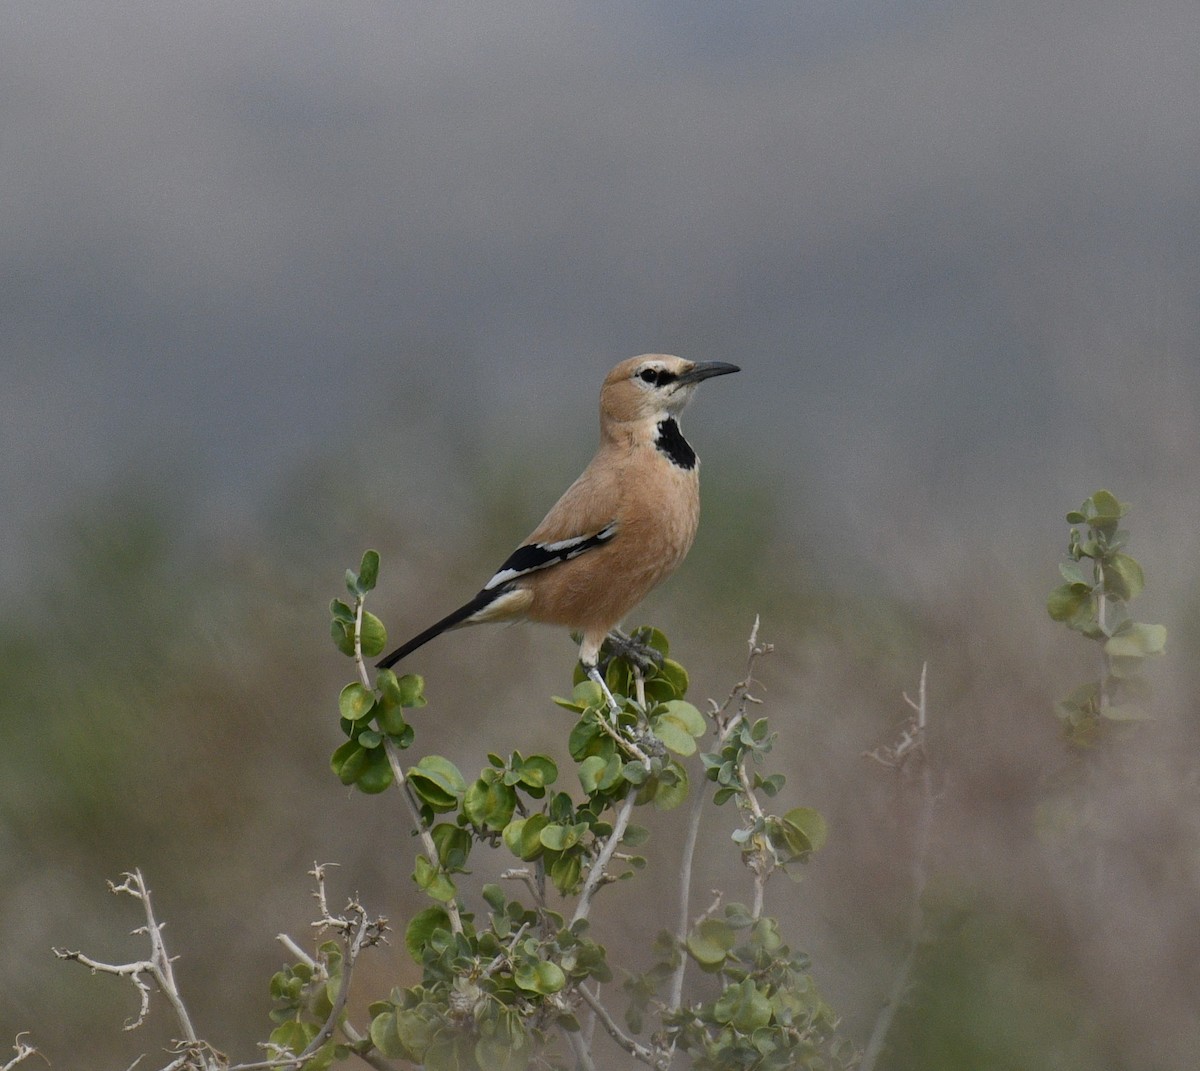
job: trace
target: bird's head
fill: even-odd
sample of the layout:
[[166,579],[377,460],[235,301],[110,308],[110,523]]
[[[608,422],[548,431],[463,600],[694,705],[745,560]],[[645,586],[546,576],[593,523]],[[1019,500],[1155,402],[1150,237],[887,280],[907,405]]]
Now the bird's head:
[[686,407],[698,385],[706,379],[739,371],[738,365],[722,362],[694,362],[675,356],[659,354],[648,354],[622,361],[607,376],[601,394],[601,414],[603,420],[620,423],[659,420],[668,416],[676,416]]

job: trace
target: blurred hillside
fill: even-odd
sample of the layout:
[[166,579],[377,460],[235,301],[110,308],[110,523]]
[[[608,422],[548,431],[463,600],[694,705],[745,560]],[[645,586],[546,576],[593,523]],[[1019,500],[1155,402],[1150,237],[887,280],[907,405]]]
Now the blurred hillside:
[[[349,668],[327,639],[326,607],[363,545],[377,545],[385,564],[374,604],[398,638],[460,599],[541,513],[513,489],[537,499],[543,474],[511,467],[500,480],[450,465],[446,482],[424,488],[440,508],[401,488],[421,481],[402,464],[382,474],[358,457],[299,469],[253,524],[222,543],[194,539],[194,502],[135,480],[73,505],[60,516],[31,569],[38,598],[9,605],[3,628],[2,852],[5,1002],[0,1035],[27,1028],[55,1067],[117,1067],[170,1033],[162,1007],[141,1037],[118,1030],[135,1008],[132,991],[52,959],[51,944],[119,961],[139,953],[130,905],[109,896],[103,882],[136,865],[148,876],[199,1028],[244,1060],[267,1030],[267,979],[284,960],[274,934],[307,935],[311,861],[338,862],[331,885],[400,923],[423,904],[409,881],[411,845],[402,811],[390,797],[349,796],[327,769],[338,735],[334,700]],[[684,570],[643,607],[692,672],[694,699],[720,698],[739,677],[754,613],[777,648],[760,673],[791,798],[824,811],[834,833],[799,885],[773,884],[770,904],[814,957],[816,974],[852,1035],[865,1040],[895,967],[909,903],[910,799],[890,772],[861,757],[893,732],[928,658],[933,746],[940,789],[927,905],[932,927],[911,1001],[900,1013],[890,1068],[1129,1068],[1187,1066],[1199,1054],[1196,1021],[1200,808],[1196,777],[1196,597],[1152,575],[1146,602],[1174,619],[1170,656],[1154,670],[1158,718],[1097,758],[1092,824],[1102,829],[1103,862],[1039,841],[1033,821],[1072,761],[1059,739],[1051,705],[1091,671],[1080,643],[1044,617],[1043,594],[1054,583],[1059,539],[1023,572],[1001,568],[988,548],[943,580],[940,603],[905,592],[864,563],[855,588],[823,584],[802,534],[773,508],[769,474],[711,461],[701,536]],[[469,772],[492,750],[564,754],[568,720],[547,699],[567,688],[574,647],[554,630],[519,626],[462,633],[435,643],[408,668],[424,673],[432,704],[418,716],[417,753],[443,753]],[[633,966],[670,914],[649,908],[645,890],[672,879],[681,814],[656,817],[649,875],[606,894],[597,922],[615,962]],[[744,886],[716,812],[702,844],[697,889]],[[394,946],[364,962],[359,997],[412,977],[403,950]],[[1131,523],[1137,542],[1152,542],[1157,519],[1139,513]],[[915,563],[921,549],[899,545],[892,551]]]

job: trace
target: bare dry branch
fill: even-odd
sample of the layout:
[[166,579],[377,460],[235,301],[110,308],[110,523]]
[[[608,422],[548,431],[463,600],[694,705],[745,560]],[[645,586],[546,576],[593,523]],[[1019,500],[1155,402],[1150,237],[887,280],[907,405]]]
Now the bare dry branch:
[[922,667],[917,700],[915,704],[906,694],[903,699],[916,713],[902,728],[896,742],[871,751],[867,756],[902,773],[915,763],[918,773],[919,810],[915,819],[912,861],[910,865],[912,878],[911,902],[906,939],[906,953],[897,967],[890,989],[877,1017],[858,1071],[874,1071],[893,1021],[910,985],[925,922],[922,900],[928,880],[928,862],[933,821],[937,800],[925,742],[927,723],[927,662]]
[[42,1055],[38,1050],[24,1041],[25,1031],[16,1035],[13,1047],[15,1056],[0,1067],[0,1071],[11,1071],[27,1058],[34,1055]]

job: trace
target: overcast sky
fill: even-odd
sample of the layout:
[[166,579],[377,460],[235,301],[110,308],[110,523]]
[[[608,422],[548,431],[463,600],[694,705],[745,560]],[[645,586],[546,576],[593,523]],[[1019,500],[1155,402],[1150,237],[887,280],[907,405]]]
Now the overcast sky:
[[[1104,482],[1156,512],[1200,479],[1200,7],[1192,0],[721,3],[12,3],[0,9],[0,485],[9,558],[33,541],[48,510],[121,471],[196,466],[200,496],[229,511],[251,505],[293,464],[336,448],[353,408],[380,423],[400,400],[484,442],[550,414],[579,459],[591,451],[597,384],[615,361],[648,350],[739,362],[746,371],[697,403],[687,430],[709,463],[725,441],[820,490],[850,543],[867,546],[881,514],[917,533],[932,510],[977,533],[1000,521],[1018,497],[1055,515]],[[1187,495],[1159,531],[1186,540],[1170,553],[1194,561],[1200,517]]]

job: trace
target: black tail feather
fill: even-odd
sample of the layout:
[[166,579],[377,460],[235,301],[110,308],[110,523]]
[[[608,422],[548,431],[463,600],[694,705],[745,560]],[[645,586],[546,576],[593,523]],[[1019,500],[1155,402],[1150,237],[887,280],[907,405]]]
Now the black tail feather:
[[442,633],[459,626],[502,594],[502,590],[481,590],[473,599],[420,633],[387,655],[375,664],[378,669],[389,668]]

